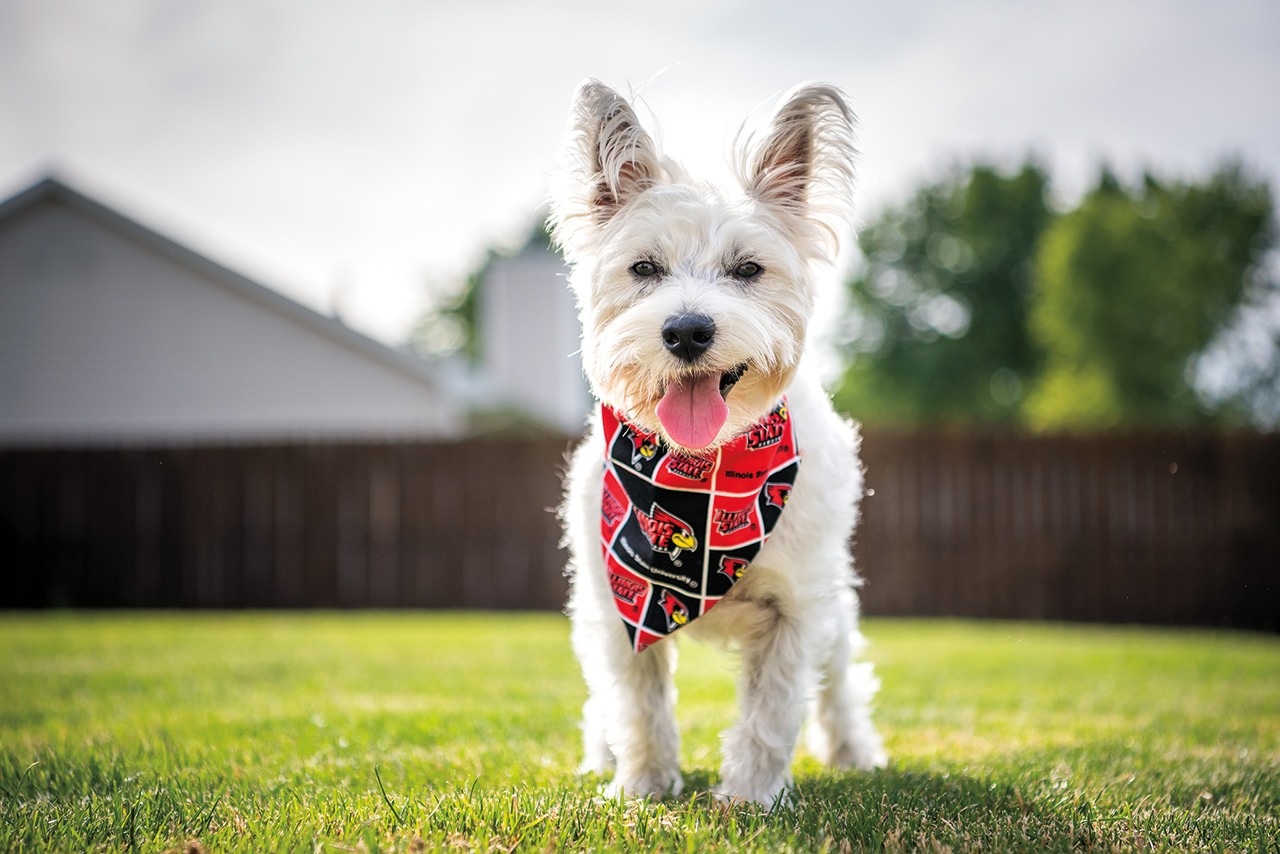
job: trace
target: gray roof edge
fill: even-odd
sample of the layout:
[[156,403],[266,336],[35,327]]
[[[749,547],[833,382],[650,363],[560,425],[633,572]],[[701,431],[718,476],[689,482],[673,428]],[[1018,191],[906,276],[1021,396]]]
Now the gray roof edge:
[[385,345],[349,327],[335,319],[321,314],[220,264],[83,194],[52,176],[46,177],[0,203],[0,222],[22,213],[47,199],[54,199],[196,272],[206,275],[216,283],[258,303],[349,348],[428,386],[433,391],[444,392],[429,364]]

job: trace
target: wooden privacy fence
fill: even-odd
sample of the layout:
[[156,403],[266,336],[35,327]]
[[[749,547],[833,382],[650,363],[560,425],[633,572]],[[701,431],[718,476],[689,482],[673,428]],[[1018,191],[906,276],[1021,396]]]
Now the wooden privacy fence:
[[559,502],[559,480],[569,439],[413,444],[199,448],[166,450],[0,451],[0,558],[6,570],[0,606],[357,607],[561,608],[566,590],[557,523],[551,511]]
[[867,614],[938,615],[1280,628],[1280,437],[1152,434],[1079,438],[958,435],[871,435],[862,443],[869,490],[854,554],[867,583],[861,594]]
[[[432,443],[160,449],[0,450],[0,607],[400,607],[561,608],[567,590],[554,514],[569,438]],[[871,433],[862,444],[869,489],[855,547],[865,613],[1280,627],[1280,437],[1158,435],[1078,439]]]

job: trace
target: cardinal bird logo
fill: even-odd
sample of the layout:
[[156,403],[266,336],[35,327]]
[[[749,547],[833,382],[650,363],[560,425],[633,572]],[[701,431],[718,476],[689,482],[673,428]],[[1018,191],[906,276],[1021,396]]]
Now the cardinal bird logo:
[[657,444],[653,437],[648,435],[632,432],[631,437],[633,445],[632,458],[632,465],[638,468],[646,461],[650,461],[656,456],[658,448]]
[[668,623],[668,632],[672,632],[689,622],[689,613],[687,607],[666,590],[662,589],[658,603],[665,611]]
[[766,496],[768,504],[783,509],[786,505],[792,490],[792,485],[788,484],[770,484],[766,486]]
[[719,568],[719,572],[723,574],[731,580],[735,581],[740,578],[749,564],[746,559],[726,555],[721,557]]
[[654,552],[667,554],[677,566],[681,564],[677,559],[683,550],[693,551],[699,544],[689,525],[654,502],[648,514],[636,507],[635,515],[641,529],[648,540]]

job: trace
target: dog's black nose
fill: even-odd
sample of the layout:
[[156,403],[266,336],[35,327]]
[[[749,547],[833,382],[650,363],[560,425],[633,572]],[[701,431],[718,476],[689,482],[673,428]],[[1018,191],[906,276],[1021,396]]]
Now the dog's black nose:
[[667,320],[662,329],[662,338],[667,349],[680,359],[688,363],[693,363],[709,348],[715,335],[716,327],[711,317],[701,314],[685,314],[671,317]]

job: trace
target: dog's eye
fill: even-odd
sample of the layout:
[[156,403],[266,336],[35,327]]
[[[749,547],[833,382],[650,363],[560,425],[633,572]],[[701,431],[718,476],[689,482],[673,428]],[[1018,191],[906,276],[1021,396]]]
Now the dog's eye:
[[751,279],[757,277],[763,270],[761,266],[757,263],[748,261],[738,265],[734,272],[737,277],[744,279]]
[[656,265],[649,261],[639,261],[630,268],[631,272],[640,277],[647,278],[656,275],[658,271]]

